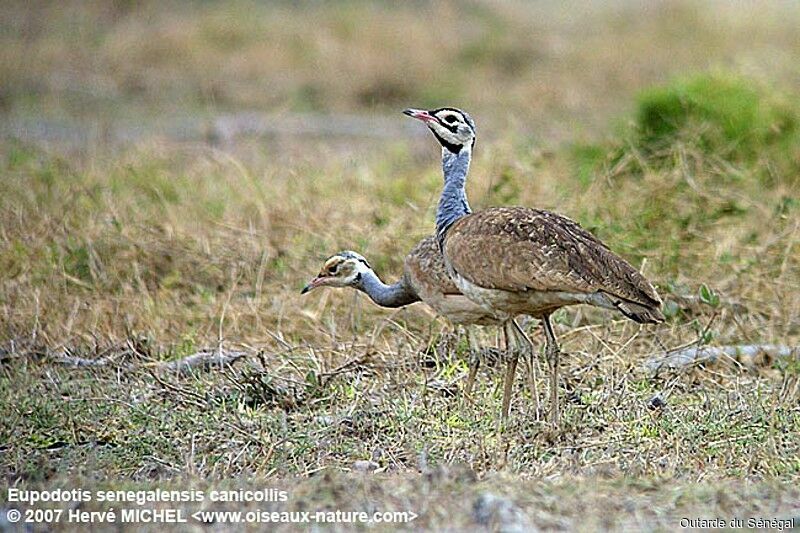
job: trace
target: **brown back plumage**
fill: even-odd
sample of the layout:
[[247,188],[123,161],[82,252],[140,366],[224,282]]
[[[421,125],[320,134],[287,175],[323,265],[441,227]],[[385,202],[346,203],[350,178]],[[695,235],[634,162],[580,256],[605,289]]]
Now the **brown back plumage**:
[[611,303],[627,316],[640,322],[659,322],[664,319],[659,310],[661,301],[650,283],[634,268],[576,222],[557,214],[542,210],[519,207],[500,207],[487,209],[461,218],[450,227],[445,238],[444,252],[453,270],[473,284],[485,288],[517,292],[528,291],[558,291],[589,294],[599,292],[608,296]]

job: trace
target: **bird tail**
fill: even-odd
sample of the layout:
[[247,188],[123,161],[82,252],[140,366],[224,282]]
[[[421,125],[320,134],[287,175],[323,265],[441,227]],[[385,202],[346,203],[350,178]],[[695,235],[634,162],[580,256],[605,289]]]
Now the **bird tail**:
[[614,302],[615,307],[624,315],[628,318],[639,323],[659,323],[664,322],[665,318],[659,307],[636,303],[621,299]]

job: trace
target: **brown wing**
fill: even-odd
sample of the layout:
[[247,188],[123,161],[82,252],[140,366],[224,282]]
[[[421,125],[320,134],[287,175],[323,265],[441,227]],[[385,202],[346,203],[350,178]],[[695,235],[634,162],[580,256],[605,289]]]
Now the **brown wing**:
[[572,220],[548,211],[519,207],[489,208],[460,219],[448,230],[445,241],[445,252],[454,270],[469,281],[481,287],[514,291],[534,290],[590,293],[599,291],[649,307],[658,307],[661,301],[652,286],[635,268],[614,253],[603,243]]
[[435,238],[431,236],[426,236],[408,254],[404,263],[404,275],[411,285],[420,296],[433,293],[446,294],[462,294],[448,275],[444,261]]

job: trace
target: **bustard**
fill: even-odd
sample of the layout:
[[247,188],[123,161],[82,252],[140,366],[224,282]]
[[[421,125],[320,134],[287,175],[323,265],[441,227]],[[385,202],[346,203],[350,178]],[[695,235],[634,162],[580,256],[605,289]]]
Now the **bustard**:
[[[650,283],[634,268],[577,223],[561,215],[543,210],[521,207],[495,207],[472,213],[467,200],[465,186],[476,135],[475,124],[468,114],[456,108],[441,108],[434,110],[405,109],[404,113],[425,123],[441,145],[444,185],[436,213],[436,235],[449,275],[463,294],[502,321],[511,321],[517,314],[528,314],[542,321],[546,342],[546,354],[550,370],[551,405],[550,420],[556,426],[559,421],[558,388],[559,347],[549,316],[564,305],[587,304],[618,311],[630,319],[640,323],[657,323],[665,320],[660,310],[661,300]],[[529,339],[519,329],[518,341],[525,341],[531,358],[534,351]],[[535,377],[531,376],[532,391],[535,395]]]
[[[429,306],[439,315],[444,317],[454,324],[465,326],[470,347],[469,372],[464,394],[470,396],[479,365],[478,348],[471,325],[491,325],[500,323],[496,316],[462,294],[448,275],[441,252],[434,236],[424,237],[409,253],[404,260],[403,276],[396,282],[390,285],[385,284],[377,275],[364,257],[354,251],[342,251],[328,258],[317,276],[304,287],[302,294],[320,286],[341,287],[351,287],[366,293],[373,302],[382,307],[397,308],[421,301]],[[504,396],[502,405],[507,406],[511,399]],[[509,389],[503,394],[511,394]],[[509,342],[506,336],[507,347]]]

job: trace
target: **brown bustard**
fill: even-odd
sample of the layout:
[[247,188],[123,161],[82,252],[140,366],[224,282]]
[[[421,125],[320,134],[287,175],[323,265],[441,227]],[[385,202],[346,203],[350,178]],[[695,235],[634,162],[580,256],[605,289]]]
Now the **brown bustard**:
[[[436,213],[436,236],[449,275],[463,294],[497,319],[508,323],[518,314],[528,314],[542,321],[546,342],[546,354],[550,369],[551,406],[549,419],[557,426],[559,417],[558,382],[559,347],[549,316],[564,305],[585,304],[618,311],[638,323],[662,323],[661,301],[651,284],[634,268],[577,223],[561,215],[543,210],[523,207],[493,207],[472,214],[467,200],[465,186],[476,135],[475,124],[468,114],[456,108],[442,108],[434,110],[407,109],[403,113],[425,123],[441,145],[444,185]],[[534,347],[519,329],[520,349],[527,349],[532,359]],[[536,395],[535,378],[531,375],[532,394]],[[513,362],[518,355],[510,353]]]

